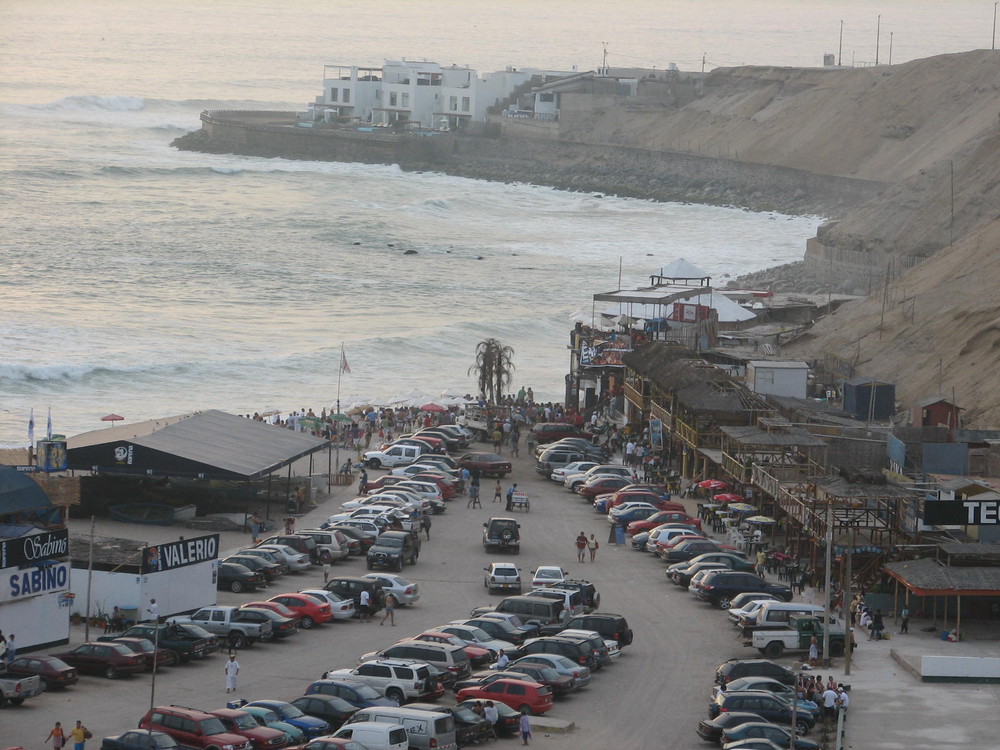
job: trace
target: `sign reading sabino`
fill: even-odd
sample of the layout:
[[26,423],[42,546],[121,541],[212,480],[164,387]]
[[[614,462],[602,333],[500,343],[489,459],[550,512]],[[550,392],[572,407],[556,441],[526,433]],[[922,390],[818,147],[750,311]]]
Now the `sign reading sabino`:
[[24,565],[37,564],[47,560],[53,560],[67,557],[69,553],[68,530],[64,528],[46,532],[3,540],[0,544],[0,569]]
[[217,559],[219,547],[219,535],[216,534],[146,547],[143,554],[142,572],[145,574],[165,571]]
[[1000,525],[1000,501],[930,501],[925,503],[924,510],[924,524],[929,525]]

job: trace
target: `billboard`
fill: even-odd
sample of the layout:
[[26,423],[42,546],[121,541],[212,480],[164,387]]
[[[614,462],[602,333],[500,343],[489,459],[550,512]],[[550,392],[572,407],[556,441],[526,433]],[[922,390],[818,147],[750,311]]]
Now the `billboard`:
[[217,559],[219,548],[219,533],[200,537],[146,547],[143,552],[142,573],[146,574],[166,571]]
[[57,530],[8,539],[0,541],[0,569],[40,563],[48,560],[67,557],[69,553],[68,531],[65,527]]
[[580,338],[580,365],[588,367],[599,367],[608,366],[623,367],[622,356],[632,351],[632,343],[629,336],[613,338],[584,337]]
[[1000,500],[962,500],[960,501],[927,501],[924,506],[924,524],[929,525],[1000,525]]

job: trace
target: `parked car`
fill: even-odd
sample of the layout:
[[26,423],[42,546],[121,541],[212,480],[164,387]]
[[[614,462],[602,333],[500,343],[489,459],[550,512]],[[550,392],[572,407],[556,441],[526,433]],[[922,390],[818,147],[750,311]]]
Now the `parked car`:
[[721,744],[722,735],[724,730],[748,722],[762,721],[762,717],[757,713],[742,711],[731,711],[733,712],[722,713],[713,718],[704,718],[699,722],[696,732],[701,739],[714,743]]
[[417,603],[420,598],[420,585],[393,573],[372,572],[361,577],[379,582],[385,594],[392,593],[398,606],[409,606]]
[[577,690],[576,678],[572,676],[561,674],[552,667],[539,663],[523,662],[509,665],[504,673],[510,674],[521,675],[520,679],[525,679],[548,686],[556,697],[566,695]]
[[459,701],[463,701],[468,699],[499,702],[522,712],[538,715],[543,714],[552,708],[553,696],[551,689],[545,686],[527,680],[511,679],[501,679],[482,687],[471,687],[460,690],[457,695]]
[[152,707],[139,722],[139,729],[155,730],[169,735],[182,745],[207,750],[211,748],[232,748],[232,750],[251,750],[251,742],[242,736],[227,732],[221,720],[217,717],[206,712],[174,705]]
[[312,682],[305,690],[306,695],[317,694],[335,696],[358,708],[374,706],[394,706],[398,705],[397,701],[387,697],[383,691],[363,682],[345,679],[325,679]]
[[[796,691],[794,687],[786,685],[778,680],[767,677],[744,677],[732,681],[726,685],[726,691],[732,692],[751,691],[766,691],[774,693],[789,703],[796,698]],[[818,717],[820,712],[817,704],[810,700],[798,699],[798,710],[804,710]],[[716,695],[721,690],[721,686],[715,686]]]
[[492,726],[484,716],[468,707],[459,705],[451,706],[446,706],[430,703],[413,703],[407,705],[408,709],[424,711],[451,716],[453,721],[456,744],[460,747],[477,744],[493,736]]
[[481,476],[503,478],[512,472],[512,465],[510,461],[495,453],[471,452],[463,455],[458,459],[459,466],[474,471],[478,470]]
[[210,713],[221,721],[227,732],[244,737],[249,741],[255,750],[265,750],[285,747],[288,743],[285,733],[280,730],[260,725],[254,716],[244,711],[230,708],[211,710]]
[[490,649],[477,645],[470,645],[455,635],[437,630],[427,630],[410,639],[457,646],[463,649],[470,662],[472,668],[478,668],[495,660]]
[[738,594],[731,600],[728,612],[728,617],[731,623],[735,626],[740,626],[745,617],[750,618],[765,601],[780,601],[776,595],[760,592],[746,592],[748,593]]
[[665,562],[672,563],[687,561],[699,555],[709,552],[714,552],[722,550],[725,547],[720,543],[714,540],[704,539],[692,539],[678,543],[676,546],[660,551],[659,555]]
[[38,676],[41,682],[42,691],[64,688],[75,684],[79,681],[78,670],[55,656],[38,655],[34,655],[17,657],[8,663],[7,671],[9,675],[20,677]]
[[588,460],[583,460],[572,463],[560,468],[555,469],[550,476],[551,480],[564,485],[569,489],[574,490],[575,488],[567,481],[570,477],[579,478],[579,481],[586,481],[582,478],[588,470],[596,466],[601,465],[597,462]]
[[[519,731],[520,717],[520,712],[510,707],[503,703],[495,702],[493,706],[497,709],[498,715],[498,720],[494,727],[495,734],[499,737],[516,737]],[[455,704],[458,706],[471,709],[474,708],[477,701],[471,700],[467,700]]]
[[378,581],[366,577],[342,575],[343,576],[332,576],[323,588],[346,598],[350,597],[353,601],[356,609],[360,609],[360,595],[362,590],[367,590],[369,594],[369,614],[375,614],[384,608],[385,593],[381,585]]
[[376,567],[389,567],[397,571],[402,571],[404,564],[415,565],[419,554],[420,543],[418,537],[406,531],[385,531],[376,541],[366,554],[367,567],[370,571]]
[[[730,691],[727,684],[726,690],[718,692],[710,703],[708,709],[708,714],[712,719],[719,714],[731,711],[747,711],[759,714],[763,720],[790,726],[793,712],[791,703],[769,691]],[[819,717],[818,713],[807,710],[795,709],[796,729],[799,734],[804,734],[814,726]]]
[[568,437],[583,438],[589,442],[592,437],[592,435],[576,425],[567,423],[557,422],[540,422],[533,425],[531,431],[536,443],[540,445],[553,442]]
[[484,585],[489,592],[514,590],[519,593],[523,590],[520,570],[515,563],[493,562],[485,568]]
[[712,572],[704,576],[695,595],[700,599],[717,606],[722,609],[729,609],[732,598],[736,595],[741,593],[761,591],[773,594],[783,601],[791,601],[793,593],[790,587],[784,584],[772,583],[754,573],[726,570]]
[[329,670],[322,675],[324,680],[350,680],[364,683],[383,692],[385,696],[402,706],[405,702],[427,698],[433,700],[439,693],[439,684],[432,679],[426,663],[422,661],[394,659],[376,659],[360,664],[352,669]]
[[566,578],[558,584],[559,588],[576,590],[580,593],[582,606],[585,612],[592,612],[600,607],[601,597],[594,584],[589,581],[582,579],[574,579]]
[[567,629],[579,629],[598,632],[604,639],[614,640],[622,647],[632,644],[633,638],[633,632],[623,615],[595,612],[588,614],[573,617],[564,624]]
[[359,709],[350,703],[336,696],[317,694],[303,696],[291,701],[291,705],[306,715],[326,722],[332,730],[336,730],[348,720]]
[[52,654],[52,656],[77,669],[79,673],[99,674],[113,680],[121,675],[134,674],[145,670],[145,658],[119,643],[97,641],[85,643],[70,651]]
[[137,624],[120,634],[98,637],[97,641],[111,641],[119,637],[134,637],[145,638],[158,644],[160,648],[168,649],[176,653],[179,662],[196,658],[201,659],[219,650],[220,646],[217,638],[203,628],[192,623],[159,623],[146,622]]
[[591,500],[595,498],[599,495],[608,494],[631,484],[633,478],[614,475],[594,475],[575,489],[576,494],[585,499]]
[[315,624],[322,624],[333,619],[332,609],[330,604],[307,595],[295,592],[282,594],[272,597],[268,601],[280,604],[299,617],[298,626],[304,629],[310,629]]
[[715,682],[720,685],[727,684],[736,679],[754,676],[771,677],[786,685],[792,686],[796,685],[796,678],[794,673],[785,667],[768,660],[759,658],[747,659],[732,658],[726,661],[716,669]]
[[817,750],[821,747],[819,743],[800,737],[793,738],[791,730],[785,727],[768,721],[762,722],[747,722],[734,727],[729,727],[723,731],[721,741],[725,747],[732,743],[753,739],[762,739],[769,740],[781,748],[795,748],[795,750]]
[[241,617],[244,621],[261,623],[270,622],[272,630],[266,640],[272,640],[276,638],[284,638],[298,633],[298,622],[296,618],[283,616],[273,609],[257,607],[252,603],[241,606]]
[[706,564],[717,564],[724,568],[739,571],[750,571],[754,570],[754,564],[743,555],[739,553],[725,552],[713,552],[699,555],[686,562],[677,563],[668,567],[665,572],[666,577],[678,585],[683,586],[688,585],[693,574],[700,570],[698,566]]
[[305,746],[305,750],[369,750],[366,746],[355,740],[350,738],[328,736],[312,740]]
[[458,637],[464,644],[487,649],[492,654],[494,659],[498,656],[500,651],[510,651],[514,649],[514,644],[506,640],[494,638],[487,632],[477,627],[468,624],[451,623],[431,629],[433,631],[438,631]]
[[516,649],[514,656],[520,658],[537,654],[555,654],[563,656],[582,666],[585,666],[592,671],[599,669],[601,665],[599,660],[588,643],[575,639],[556,636],[546,636],[528,640]]
[[280,568],[278,564],[272,563],[258,556],[235,554],[222,559],[221,563],[239,564],[263,576],[266,585],[272,583],[281,576]]
[[117,735],[113,735],[103,738],[100,746],[101,750],[186,750],[174,738],[163,732],[140,729],[133,729]]
[[263,540],[260,546],[284,545],[293,549],[297,552],[306,555],[311,562],[320,562],[319,555],[319,547],[315,539],[307,534],[302,534],[295,533],[291,534],[279,534],[273,535]]
[[226,562],[219,562],[217,570],[216,584],[218,590],[228,590],[234,593],[240,593],[244,591],[254,591],[267,585],[263,574],[252,570],[241,564]]
[[509,666],[532,665],[541,665],[550,667],[560,674],[573,677],[578,688],[586,687],[591,683],[592,673],[589,667],[583,666],[564,656],[550,653],[535,653],[512,661]]
[[287,702],[276,700],[257,700],[249,703],[248,706],[260,706],[274,711],[284,721],[300,729],[308,739],[327,734],[330,730],[329,722],[305,714],[297,707]]
[[291,572],[291,569],[285,561],[283,556],[276,552],[265,548],[255,547],[241,549],[238,553],[240,555],[248,555],[258,557],[278,566],[279,571],[282,575],[286,575]]
[[[534,622],[530,622],[516,613],[508,610],[500,611],[491,610],[476,614],[470,615],[470,618],[480,620],[496,620],[501,621],[513,627],[523,634],[525,638],[530,637],[536,637],[539,633],[539,624]],[[466,620],[465,624],[474,624]],[[498,638],[501,640],[511,640],[506,638]],[[491,632],[487,629],[483,628],[487,632]]]
[[307,741],[304,732],[300,729],[287,722],[283,721],[277,713],[270,709],[262,706],[251,706],[240,700],[240,710],[248,714],[262,727],[266,727],[280,731],[284,734],[287,743],[298,747]]
[[531,571],[532,573],[532,587],[557,585],[567,578],[568,572],[561,568],[561,566],[547,565],[542,565]]
[[147,638],[131,637],[117,637],[112,642],[121,644],[134,653],[139,655],[143,658],[146,671],[152,671],[154,667],[172,666],[178,663],[178,656],[173,652],[164,648],[157,648],[153,642]]
[[472,673],[470,661],[463,646],[456,646],[449,643],[438,643],[421,640],[404,639],[384,649],[363,654],[360,658],[361,662],[376,660],[419,660],[442,670],[439,680],[447,687],[457,679],[461,679]]
[[312,565],[308,554],[299,551],[285,544],[273,543],[262,543],[259,547],[280,554],[291,571],[300,571],[309,569]]
[[537,632],[537,628],[524,629],[519,628],[504,620],[491,617],[482,616],[477,618],[453,621],[453,624],[460,624],[481,629],[493,639],[507,642],[517,645],[523,642],[526,638],[534,636]]
[[[621,464],[608,464],[585,462],[577,462],[581,465],[591,463],[591,465],[574,473],[570,469],[571,465],[562,470],[564,474],[563,481],[564,486],[575,493],[580,486],[596,476],[617,476],[628,479],[630,484],[636,481],[636,474],[634,470]],[[552,472],[554,477],[556,472]]]

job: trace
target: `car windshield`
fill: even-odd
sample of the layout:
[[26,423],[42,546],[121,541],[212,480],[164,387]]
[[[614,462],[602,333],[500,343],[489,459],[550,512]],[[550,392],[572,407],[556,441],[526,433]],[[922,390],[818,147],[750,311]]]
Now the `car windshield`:
[[556,571],[548,570],[539,570],[535,575],[536,578],[543,579],[556,579],[561,578],[561,573]]
[[273,711],[269,709],[263,709],[259,715],[264,721],[267,725],[281,721],[280,717]]
[[214,639],[213,635],[203,628],[197,625],[189,624],[184,624],[179,627],[190,636],[199,639]]
[[378,542],[379,546],[396,548],[400,548],[404,546],[404,541],[400,538],[387,538],[383,537]]
[[372,687],[367,685],[360,685],[355,688],[358,697],[367,700],[375,700],[382,697],[378,691]]
[[287,704],[282,706],[282,710],[285,719],[291,719],[303,717],[303,712],[292,704]]
[[116,643],[111,644],[111,648],[117,653],[124,656],[130,655],[134,652],[124,645],[125,644]]
[[254,718],[250,715],[245,713],[239,713],[234,720],[234,724],[238,729],[245,730],[256,729],[258,725]]
[[467,707],[459,704],[451,708],[454,716],[456,718],[469,722],[477,723],[482,717]]
[[225,728],[220,719],[213,717],[214,718],[205,719],[199,722],[200,729],[204,735],[213,735],[225,733]]
[[[177,743],[171,736],[160,733],[154,733],[152,736],[155,747],[164,750],[178,747]],[[143,734],[143,741],[148,741],[147,736]]]
[[469,627],[468,632],[475,640],[480,641],[488,641],[492,639],[485,631],[480,628],[476,627]]

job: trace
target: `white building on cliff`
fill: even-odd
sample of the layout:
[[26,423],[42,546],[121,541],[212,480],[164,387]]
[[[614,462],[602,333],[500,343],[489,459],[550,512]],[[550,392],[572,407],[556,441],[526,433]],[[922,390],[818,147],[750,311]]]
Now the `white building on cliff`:
[[444,67],[435,62],[403,60],[399,61],[386,60],[382,67],[364,67],[336,64],[324,65],[323,92],[309,108],[316,118],[329,120],[335,117],[356,118],[365,124],[382,125],[405,122],[432,129],[457,129],[471,122],[485,122],[490,108],[505,108],[516,95],[538,84],[567,74],[509,67],[505,70],[480,75],[469,67],[455,65]]

